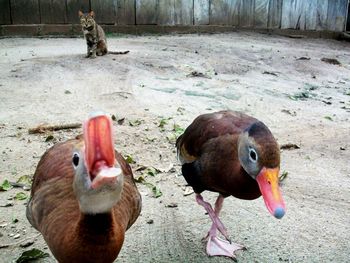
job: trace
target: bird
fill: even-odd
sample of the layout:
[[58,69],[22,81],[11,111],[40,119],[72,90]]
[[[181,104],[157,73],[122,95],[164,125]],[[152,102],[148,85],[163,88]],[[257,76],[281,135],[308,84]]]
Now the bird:
[[141,196],[135,184],[131,168],[120,153],[114,150],[112,132],[113,125],[109,116],[103,112],[98,111],[90,114],[88,118],[83,125],[83,134],[63,142],[57,143],[45,152],[38,163],[33,179],[31,191],[31,196],[26,209],[26,216],[31,225],[41,233],[53,255],[60,262],[113,262],[117,257],[123,245],[126,230],[130,228],[139,216],[141,209]]
[[[193,189],[197,203],[205,208],[212,222],[212,225],[206,237],[206,253],[210,256],[224,256],[236,259],[236,251],[246,249],[242,245],[231,242],[227,229],[219,218],[220,211],[222,210],[224,199],[230,196],[245,200],[254,200],[262,195],[267,209],[275,218],[280,219],[284,216],[286,209],[279,185],[280,155],[278,143],[266,125],[257,119],[241,112],[225,110],[200,115],[186,128],[183,134],[179,136],[176,142],[178,157],[181,163],[182,174],[187,182]],[[213,208],[209,202],[205,201],[202,195],[204,190],[219,193]],[[219,232],[224,238],[220,237]]]

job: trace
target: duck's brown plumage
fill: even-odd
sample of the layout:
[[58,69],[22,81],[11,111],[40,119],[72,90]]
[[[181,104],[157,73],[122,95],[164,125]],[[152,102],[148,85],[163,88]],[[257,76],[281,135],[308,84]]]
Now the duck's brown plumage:
[[[282,218],[286,210],[278,186],[278,176],[280,161],[279,148],[277,143],[270,131],[263,123],[256,119],[243,113],[231,111],[221,111],[219,112],[200,115],[188,126],[183,135],[179,137],[176,143],[179,158],[182,164],[182,173],[188,183],[195,190],[197,203],[205,208],[213,223],[207,235],[207,254],[211,256],[224,256],[235,258],[234,252],[245,247],[229,242],[227,231],[219,217],[223,204],[224,198],[230,196],[248,200],[255,199],[262,195],[269,211],[277,218]],[[206,190],[220,193],[214,208],[204,200],[201,193]],[[217,231],[220,231],[226,240],[218,238]]]
[[[193,187],[195,192],[200,193],[205,190],[217,192],[225,196],[233,195],[235,197],[249,200],[257,198],[261,195],[257,182],[250,176],[246,172],[240,164],[238,159],[237,144],[238,138],[243,131],[255,123],[260,123],[257,119],[240,112],[226,111],[222,111],[214,113],[199,115],[186,130],[183,135],[179,137],[176,144],[180,155],[188,163],[183,164],[183,174],[188,183]],[[266,153],[261,161],[263,163],[273,167],[279,164],[279,152],[274,151],[276,144],[275,140],[270,138],[266,138],[264,144],[273,146],[261,150]]]
[[45,153],[38,164],[34,177],[31,193],[31,199],[27,208],[27,217],[30,222],[37,230],[41,232],[51,251],[59,262],[113,262],[117,256],[123,244],[125,231],[132,225],[140,214],[141,206],[141,197],[135,185],[131,169],[120,153],[116,152],[116,159],[122,169],[124,176],[124,184],[121,199],[113,208],[111,212],[107,213],[94,215],[81,213],[77,199],[73,191],[73,184],[74,170],[72,164],[72,153],[74,149],[81,148],[83,144],[82,136],[62,143],[56,144]]

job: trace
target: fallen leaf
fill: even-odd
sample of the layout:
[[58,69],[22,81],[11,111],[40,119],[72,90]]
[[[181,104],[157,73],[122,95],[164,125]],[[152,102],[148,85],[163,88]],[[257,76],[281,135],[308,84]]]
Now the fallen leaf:
[[285,149],[289,150],[296,149],[301,149],[299,148],[301,147],[296,144],[290,143],[286,143],[288,144],[282,144],[280,147],[280,149],[283,149],[281,150]]
[[134,120],[130,120],[129,122],[129,125],[133,127],[136,126],[138,126],[142,124],[142,121],[138,119]]
[[308,57],[305,57],[303,56],[296,59],[297,60],[309,60],[312,58]]
[[173,202],[168,204],[165,206],[169,208],[174,208],[178,207],[178,204]]
[[11,184],[10,183],[6,178],[0,186],[0,191],[7,191],[12,188]]
[[154,185],[153,185],[152,189],[151,189],[153,193],[153,196],[156,198],[160,197],[161,195],[162,197],[162,193],[160,189]]
[[27,195],[27,194],[23,192],[20,192],[16,194],[14,198],[16,200],[26,200],[28,196]]
[[322,60],[323,62],[335,65],[341,65],[341,64],[337,59],[331,58],[321,58],[321,62]]
[[153,224],[154,222],[154,220],[152,219],[150,219],[145,222],[148,224]]
[[278,74],[274,72],[266,71],[265,71],[261,74],[266,74],[276,76],[278,76]]
[[188,186],[187,188],[186,186],[183,192],[183,195],[186,196],[193,194],[194,192],[193,188]]
[[22,176],[16,181],[17,183],[26,185],[30,186],[32,182],[32,181],[29,175],[24,175]]
[[38,259],[48,257],[49,255],[49,254],[42,251],[38,249],[34,248],[33,249],[23,252],[20,257],[16,260],[16,263],[23,263]]
[[286,178],[288,174],[288,173],[289,172],[285,171],[280,175],[279,180],[281,182],[286,179]]
[[135,164],[136,163],[131,155],[126,155],[126,162],[130,164]]
[[328,116],[323,117],[328,120],[333,121],[332,117]]
[[45,142],[48,142],[54,139],[54,136],[51,134],[47,136],[45,140]]

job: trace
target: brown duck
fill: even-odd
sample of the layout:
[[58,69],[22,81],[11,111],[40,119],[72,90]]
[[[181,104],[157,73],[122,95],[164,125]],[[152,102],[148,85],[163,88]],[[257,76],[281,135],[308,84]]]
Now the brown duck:
[[52,253],[59,262],[113,262],[117,257],[123,244],[125,232],[135,221],[140,214],[141,206],[141,198],[134,182],[133,175],[130,167],[121,154],[114,150],[112,136],[112,123],[109,117],[100,113],[94,113],[84,124],[84,131],[83,135],[65,142],[56,144],[43,155],[36,169],[34,176],[30,200],[27,207],[27,217],[30,223],[42,234]]
[[[226,229],[218,217],[223,205],[224,198],[231,196],[242,199],[249,200],[256,199],[262,195],[267,208],[272,215],[279,219],[285,215],[285,205],[279,189],[279,181],[278,177],[280,164],[279,146],[267,126],[260,121],[243,113],[230,111],[222,111],[198,116],[179,138],[176,143],[179,158],[182,164],[182,172],[187,182],[193,189],[196,194],[196,202],[205,208],[213,222],[208,234],[206,251],[209,256],[224,256],[235,258],[235,251],[245,247],[232,243],[229,239]],[[204,200],[201,193],[206,190],[220,193],[213,208],[209,203]],[[217,237],[217,229],[224,236],[226,240]]]

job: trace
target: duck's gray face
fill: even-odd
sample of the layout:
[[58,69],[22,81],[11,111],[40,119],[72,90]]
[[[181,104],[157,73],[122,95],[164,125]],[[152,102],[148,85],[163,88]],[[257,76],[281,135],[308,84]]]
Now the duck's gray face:
[[123,174],[121,169],[116,162],[112,136],[112,123],[108,116],[100,114],[93,114],[84,124],[84,147],[74,150],[72,157],[72,162],[75,172],[73,188],[79,202],[80,208],[83,213],[104,213],[110,211],[114,204],[120,200],[123,184]]
[[239,160],[243,168],[251,177],[257,181],[266,206],[271,214],[279,219],[283,217],[285,213],[285,205],[279,187],[279,169],[280,161],[279,148],[277,143],[268,128],[262,122],[257,122],[248,128],[245,132],[240,135],[238,142],[238,154]]

